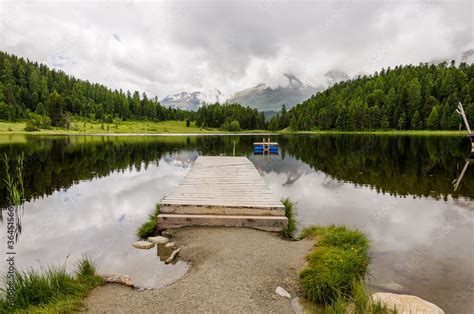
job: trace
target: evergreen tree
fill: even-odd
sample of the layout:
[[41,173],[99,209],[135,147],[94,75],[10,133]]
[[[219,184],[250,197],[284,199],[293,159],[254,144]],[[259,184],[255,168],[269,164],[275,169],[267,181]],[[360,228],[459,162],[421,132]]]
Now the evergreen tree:
[[439,118],[440,120],[439,111],[439,106],[434,106],[436,107],[433,107],[432,111],[427,121],[427,128],[433,130],[439,129]]

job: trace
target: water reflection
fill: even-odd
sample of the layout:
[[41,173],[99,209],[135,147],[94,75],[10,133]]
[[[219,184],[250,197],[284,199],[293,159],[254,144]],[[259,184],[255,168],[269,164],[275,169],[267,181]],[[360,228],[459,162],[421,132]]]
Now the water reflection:
[[[160,287],[174,280],[186,272],[187,265],[181,261],[172,266],[159,262],[156,249],[142,250],[135,249],[130,246],[135,240],[135,229],[147,219],[147,215],[158,201],[167,193],[174,189],[188,170],[189,161],[196,155],[191,153],[186,159],[182,153],[176,161],[169,156],[152,165],[148,165],[145,172],[135,169],[112,172],[109,176],[91,180],[81,181],[67,189],[61,189],[44,198],[33,200],[25,204],[25,214],[23,218],[24,232],[17,246],[17,267],[21,269],[43,265],[60,264],[66,263],[67,269],[72,269],[76,260],[85,254],[98,263],[100,272],[106,273],[129,274],[138,286],[147,287]],[[3,227],[0,239],[4,244],[5,234]],[[138,169],[145,169],[144,165]]]
[[[23,220],[24,231],[17,247],[18,264],[20,268],[66,262],[70,268],[81,255],[86,254],[97,261],[101,272],[127,274],[141,286],[160,286],[170,282],[186,271],[187,265],[179,261],[174,265],[163,265],[156,249],[141,251],[131,247],[136,229],[144,220],[157,201],[176,187],[198,155],[233,155],[240,155],[249,156],[274,193],[280,197],[289,197],[298,202],[300,227],[313,224],[344,224],[362,229],[368,233],[373,242],[373,258],[370,283],[378,289],[401,291],[416,294],[441,306],[449,312],[467,313],[473,305],[473,224],[474,170],[467,168],[454,191],[452,180],[460,175],[470,150],[468,140],[461,137],[342,136],[323,136],[303,135],[273,137],[281,146],[281,156],[262,157],[252,154],[252,143],[260,138],[251,136],[175,137],[82,137],[13,138],[0,144],[0,154],[6,153],[12,157],[25,152],[25,191],[27,198]],[[6,207],[5,188],[0,183],[0,207]],[[6,224],[1,224],[0,240],[4,241]]]

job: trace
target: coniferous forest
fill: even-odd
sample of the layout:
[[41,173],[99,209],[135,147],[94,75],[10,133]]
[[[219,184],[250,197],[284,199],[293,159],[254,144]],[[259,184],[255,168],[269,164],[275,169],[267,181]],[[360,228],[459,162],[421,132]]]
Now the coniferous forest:
[[369,76],[360,76],[354,79],[336,84],[289,110],[283,109],[266,124],[263,114],[254,109],[236,104],[214,104],[202,106],[197,112],[186,111],[162,106],[156,97],[150,98],[144,93],[110,89],[106,86],[75,78],[61,71],[49,69],[46,65],[38,64],[0,51],[0,120],[14,121],[23,120],[34,120],[39,127],[59,126],[68,128],[72,117],[80,117],[96,121],[111,122],[118,120],[146,120],[153,121],[176,120],[196,120],[196,125],[200,127],[220,128],[231,131],[237,131],[241,129],[262,129],[279,130],[288,128],[293,131],[302,130],[324,130],[365,131],[395,129],[400,130],[458,130],[462,122],[461,117],[455,112],[458,102],[462,102],[471,125],[474,125],[474,65],[448,63],[411,65],[384,69]]
[[0,120],[8,120],[12,121],[29,118],[30,114],[34,113],[50,119],[50,123],[54,126],[66,126],[72,115],[89,118],[93,120],[105,121],[119,118],[124,120],[131,119],[144,119],[156,121],[169,120],[185,120],[192,114],[186,111],[169,108],[160,105],[156,97],[151,99],[144,93],[116,90],[112,90],[102,85],[78,79],[59,71],[49,69],[46,65],[40,64],[2,52],[0,52]]
[[457,130],[462,122],[460,115],[455,112],[458,102],[462,102],[471,125],[474,125],[474,65],[469,65],[462,63],[457,67],[453,61],[449,66],[445,61],[437,65],[431,64],[410,65],[384,69],[369,76],[360,76],[355,79],[339,83],[324,91],[319,93],[288,111],[284,107],[281,112],[270,121],[268,129],[275,130],[283,129],[288,127],[292,130],[311,130],[315,129],[326,130],[363,131],[393,129],[402,130],[421,130],[425,129],[440,130]]

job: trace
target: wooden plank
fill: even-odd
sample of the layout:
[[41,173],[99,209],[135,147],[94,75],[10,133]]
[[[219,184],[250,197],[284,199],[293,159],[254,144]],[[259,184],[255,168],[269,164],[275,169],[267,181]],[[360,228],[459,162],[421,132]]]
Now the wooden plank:
[[254,228],[262,230],[278,232],[287,225],[288,221],[286,217],[277,216],[279,217],[271,216],[272,217],[253,216],[245,216],[223,215],[184,215],[160,214],[157,219],[158,227],[161,230],[173,228],[178,228],[184,226],[191,226],[195,225],[206,226],[246,227]]
[[167,195],[161,203],[163,213],[198,214],[232,215],[267,216],[284,216],[284,207],[280,200],[272,193],[252,163],[245,157],[200,156],[193,164],[191,169],[174,192]]

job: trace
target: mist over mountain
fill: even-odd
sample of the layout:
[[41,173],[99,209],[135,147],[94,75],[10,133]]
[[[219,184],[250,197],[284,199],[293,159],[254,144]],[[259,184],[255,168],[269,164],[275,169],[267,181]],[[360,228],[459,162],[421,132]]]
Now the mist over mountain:
[[187,110],[194,111],[198,111],[199,107],[206,103],[210,103],[221,102],[222,93],[217,89],[212,93],[204,93],[199,91],[193,92],[183,92],[176,94],[167,96],[160,101],[161,105],[177,109]]
[[262,83],[255,86],[235,93],[233,97],[230,98],[226,101],[232,103],[237,103],[257,109],[260,111],[279,111],[283,104],[289,108],[307,99],[317,92],[323,90],[324,86],[319,86],[315,87],[304,83],[292,74],[283,74],[288,80],[288,85],[284,86],[280,86],[273,88]]

